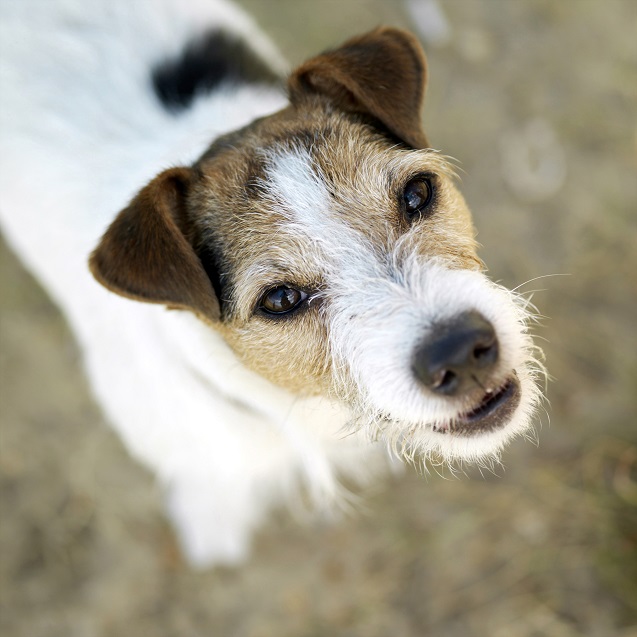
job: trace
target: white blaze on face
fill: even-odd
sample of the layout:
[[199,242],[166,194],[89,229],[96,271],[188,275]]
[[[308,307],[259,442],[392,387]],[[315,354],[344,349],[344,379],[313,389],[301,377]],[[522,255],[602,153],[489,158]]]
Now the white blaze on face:
[[[447,458],[477,459],[494,454],[514,435],[526,429],[538,395],[531,373],[527,369],[532,344],[524,329],[526,314],[514,301],[509,291],[493,283],[479,272],[448,268],[441,258],[428,259],[410,249],[417,241],[397,241],[390,251],[374,245],[331,209],[330,195],[307,151],[298,149],[271,158],[267,186],[273,205],[287,220],[279,231],[303,237],[308,243],[308,255],[318,259],[326,288],[323,305],[325,318],[329,324],[330,344],[338,391],[354,408],[372,435],[379,435],[408,455],[438,453]],[[511,423],[500,430],[470,438],[438,433],[433,428],[446,426],[461,414],[470,410],[476,405],[435,395],[425,389],[411,371],[414,352],[427,337],[433,325],[443,323],[469,311],[477,311],[493,324],[500,346],[497,380],[502,384],[516,371],[522,385],[522,398]]]

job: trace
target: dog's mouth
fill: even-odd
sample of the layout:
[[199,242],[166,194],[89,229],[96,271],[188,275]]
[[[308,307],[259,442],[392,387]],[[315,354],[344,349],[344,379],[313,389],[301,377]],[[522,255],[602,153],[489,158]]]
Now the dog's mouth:
[[519,378],[515,374],[495,391],[486,391],[478,405],[469,411],[455,418],[449,425],[441,427],[434,427],[435,432],[467,437],[479,435],[491,432],[502,428],[510,421],[520,402],[521,396],[521,390]]

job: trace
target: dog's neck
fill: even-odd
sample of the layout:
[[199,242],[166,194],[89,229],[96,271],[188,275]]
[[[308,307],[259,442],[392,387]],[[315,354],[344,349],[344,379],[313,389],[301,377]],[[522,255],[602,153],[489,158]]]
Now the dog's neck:
[[[335,401],[317,397],[301,397],[278,387],[244,365],[230,348],[221,335],[191,313],[184,311],[162,311],[157,307],[157,326],[166,347],[172,350],[182,366],[185,373],[205,386],[207,392],[232,405],[240,413],[268,421],[280,429],[296,427],[314,431],[319,436],[332,438],[342,432],[351,416],[349,410]],[[327,409],[331,412],[330,418],[323,418]],[[313,418],[312,413],[321,415],[320,419]]]

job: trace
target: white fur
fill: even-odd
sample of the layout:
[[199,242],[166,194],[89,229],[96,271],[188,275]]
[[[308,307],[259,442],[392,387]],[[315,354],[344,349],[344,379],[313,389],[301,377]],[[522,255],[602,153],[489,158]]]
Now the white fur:
[[[189,558],[196,565],[237,562],[245,556],[252,531],[274,503],[295,497],[299,482],[317,504],[338,500],[337,473],[361,481],[381,467],[379,447],[362,443],[363,436],[342,434],[352,414],[325,399],[300,400],[245,368],[221,338],[192,315],[133,302],[108,293],[89,276],[86,259],[116,212],[124,207],[135,192],[164,167],[192,162],[215,137],[284,106],[285,96],[267,87],[226,87],[199,100],[179,118],[167,113],[152,95],[148,83],[148,67],[180,49],[187,39],[216,24],[240,34],[277,69],[284,66],[275,50],[242,12],[222,0],[3,0],[0,11],[0,212],[5,236],[62,309],[77,335],[95,395],[132,454],[154,470],[168,491],[168,507]],[[433,400],[425,401],[405,379],[404,358],[418,328],[434,318],[429,305],[437,316],[474,306],[494,322],[512,367],[524,358],[525,341],[520,328],[520,315],[506,293],[478,274],[446,271],[440,264],[407,260],[393,271],[382,270],[372,250],[353,235],[351,249],[330,256],[334,266],[333,352],[348,368],[355,369],[367,411],[387,411],[409,422],[446,419],[450,414]],[[273,191],[283,204],[290,201],[290,221],[325,246],[343,229],[336,223],[325,224],[321,211],[329,209],[325,192],[304,156],[294,154],[277,162],[273,171]],[[524,426],[526,406],[507,431],[477,440],[452,442],[447,455],[476,457],[493,450]],[[377,296],[379,311],[359,313],[354,330],[344,319],[348,310],[339,300],[355,292],[347,278],[353,275],[369,282],[364,301]],[[405,442],[420,451],[448,444],[423,426]],[[392,344],[396,353],[392,360],[376,358],[377,349],[365,347],[363,337],[377,330],[378,345]],[[380,307],[388,302],[409,329],[384,322]],[[395,442],[393,423],[371,423],[366,428],[379,426],[381,436]],[[458,281],[462,284],[462,295],[449,290]]]

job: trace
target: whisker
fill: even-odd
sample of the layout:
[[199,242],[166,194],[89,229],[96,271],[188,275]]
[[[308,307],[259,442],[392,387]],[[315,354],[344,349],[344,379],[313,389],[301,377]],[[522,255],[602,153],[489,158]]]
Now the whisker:
[[[522,287],[530,283],[538,280],[552,277],[567,276],[571,276],[571,273],[555,273],[551,274],[541,275],[530,279],[526,281],[511,289],[512,292],[516,292]],[[545,291],[544,289],[540,291]]]

